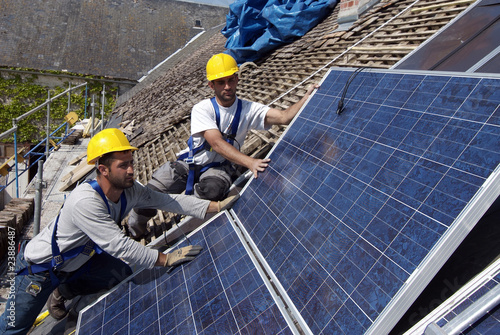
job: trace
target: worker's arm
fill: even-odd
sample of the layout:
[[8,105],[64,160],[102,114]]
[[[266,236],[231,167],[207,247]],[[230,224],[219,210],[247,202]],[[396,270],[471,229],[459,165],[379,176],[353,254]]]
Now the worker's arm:
[[220,201],[210,201],[210,203],[207,210],[207,213],[215,213],[220,211]]
[[276,108],[271,108],[266,114],[265,123],[267,127],[274,125],[288,125],[298,112],[307,100],[314,90],[320,87],[318,84],[313,84],[308,87],[308,89],[306,93],[298,102],[284,110],[274,109]]
[[[212,213],[217,212],[218,204],[215,202],[182,194],[176,194],[164,193],[153,190],[136,182],[133,189],[126,193],[135,194],[133,198],[134,202],[129,201],[131,206],[135,208],[152,208],[175,213],[193,216],[197,218],[204,218],[207,213]],[[132,199],[132,196],[127,196],[127,199]]]
[[256,179],[258,175],[258,172],[262,172],[268,167],[268,163],[271,159],[256,159],[248,156],[242,153],[229,143],[225,141],[222,135],[218,129],[210,129],[203,132],[202,131],[202,135],[205,139],[215,151],[226,159],[234,163],[245,167],[249,169],[253,174]]

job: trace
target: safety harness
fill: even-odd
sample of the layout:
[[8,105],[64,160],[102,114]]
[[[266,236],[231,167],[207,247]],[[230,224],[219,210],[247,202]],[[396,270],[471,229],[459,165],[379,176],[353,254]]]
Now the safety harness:
[[[189,172],[187,181],[185,194],[189,195],[193,194],[195,180],[197,180],[200,174],[201,174],[210,168],[221,166],[228,163],[227,161],[219,162],[213,162],[202,166],[194,164],[194,156],[203,151],[204,150],[212,150],[209,144],[206,140],[199,146],[193,149],[193,138],[191,135],[188,141],[188,145],[189,151],[179,156],[178,160],[186,162],[189,167]],[[219,107],[216,101],[215,97],[210,99],[214,109],[217,127],[222,134],[226,137],[226,141],[232,145],[236,136],[239,124],[242,107],[242,101],[238,99],[237,109],[229,129],[229,135],[222,132],[220,124],[220,114]]]
[[[65,261],[76,257],[81,254],[88,256],[90,256],[104,252],[100,247],[91,240],[82,245],[62,253],[61,253],[57,243],[57,237],[56,235],[60,211],[55,220],[51,243],[52,251],[52,258],[50,261],[40,264],[34,264],[22,269],[17,272],[17,275],[24,275],[33,274],[46,271],[49,271],[53,287],[58,286],[60,282],[54,272],[61,268]],[[87,181],[102,198],[107,207],[109,213],[111,214],[109,204],[105,195],[102,189],[95,179],[90,181]],[[117,224],[120,225],[121,220],[124,216],[127,204],[127,201],[123,191],[120,198],[121,204],[120,216]],[[67,282],[72,281],[78,278],[87,270],[87,266],[83,266],[75,272]]]

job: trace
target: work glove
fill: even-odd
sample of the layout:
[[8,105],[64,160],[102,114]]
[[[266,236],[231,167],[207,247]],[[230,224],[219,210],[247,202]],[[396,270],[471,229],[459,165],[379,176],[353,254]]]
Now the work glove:
[[235,201],[239,198],[239,194],[234,195],[230,196],[221,201],[218,201],[218,212],[231,208]]
[[163,266],[166,267],[175,267],[183,263],[193,260],[199,253],[203,248],[197,245],[185,246],[187,247],[180,248],[170,253],[166,254],[166,260]]

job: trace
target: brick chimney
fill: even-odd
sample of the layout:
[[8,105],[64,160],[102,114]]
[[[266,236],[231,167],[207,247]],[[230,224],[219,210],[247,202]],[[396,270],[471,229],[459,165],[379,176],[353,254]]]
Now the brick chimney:
[[338,20],[339,28],[336,30],[346,30],[367,10],[380,1],[381,0],[340,0],[340,3],[338,4],[340,7],[338,15]]

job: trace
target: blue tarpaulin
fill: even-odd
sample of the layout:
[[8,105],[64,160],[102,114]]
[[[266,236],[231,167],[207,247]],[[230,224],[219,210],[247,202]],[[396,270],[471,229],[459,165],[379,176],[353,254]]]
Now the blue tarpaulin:
[[228,51],[236,60],[238,64],[259,59],[270,51],[284,44],[289,43],[306,33],[330,13],[332,8],[337,4],[338,0],[291,0],[287,1],[281,0],[238,0],[229,6],[230,11],[227,17],[226,24],[221,33],[227,38],[226,45]]

